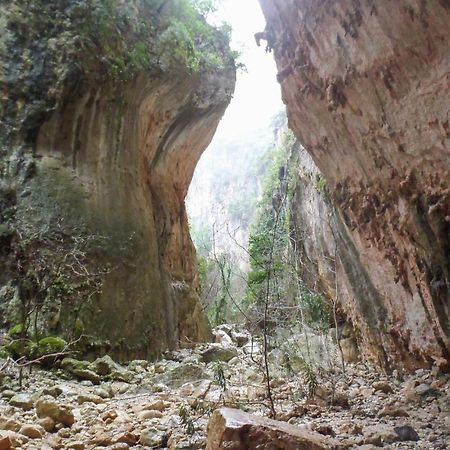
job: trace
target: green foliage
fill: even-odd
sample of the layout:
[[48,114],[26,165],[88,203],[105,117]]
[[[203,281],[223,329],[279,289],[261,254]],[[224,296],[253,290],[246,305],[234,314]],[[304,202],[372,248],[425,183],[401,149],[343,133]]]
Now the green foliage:
[[[116,0],[95,0],[75,2],[68,1],[23,0],[12,5],[7,11],[8,27],[32,42],[44,42],[48,39],[55,39],[58,46],[58,55],[54,55],[60,64],[70,55],[82,72],[85,67],[94,76],[106,77],[115,81],[128,81],[142,71],[183,70],[194,72],[221,68],[234,65],[234,56],[229,47],[229,37],[227,29],[216,29],[208,25],[204,17],[215,10],[217,2],[210,0],[137,0],[129,3]],[[32,57],[24,51],[21,64],[23,72],[31,71],[34,64]],[[24,48],[30,48],[31,44],[27,44]]]
[[332,309],[330,304],[324,297],[324,296],[307,288],[306,286],[302,286],[300,293],[298,302],[300,307],[302,307],[305,314],[305,323],[318,332],[323,332],[327,330],[331,319]]
[[308,396],[310,398],[314,398],[318,385],[318,381],[317,372],[314,367],[310,364],[306,363],[304,373],[307,390]]
[[37,350],[38,356],[42,356],[50,354],[62,352],[63,350],[67,348],[68,344],[65,340],[59,337],[55,336],[47,336],[47,337],[40,339],[37,345]]
[[[289,163],[296,141],[294,135],[289,129],[283,133],[280,146],[270,151],[269,157],[273,162],[263,182],[263,191],[255,219],[252,225],[249,240],[250,270],[248,277],[249,288],[246,301],[248,306],[254,303],[260,304],[267,294],[267,288],[276,298],[279,294],[277,281],[282,275],[285,270],[285,259],[288,242],[288,220],[289,216],[288,201],[288,194],[290,175],[290,167]],[[267,286],[268,279],[271,285]]]
[[193,419],[193,415],[190,406],[186,403],[181,403],[181,404],[178,411],[178,415],[180,416],[181,420],[182,423],[185,428],[187,434],[192,436],[195,432],[195,425]]
[[316,190],[320,193],[325,195],[326,194],[328,193],[328,188],[327,183],[325,179],[322,174],[317,174],[315,179],[314,186]]
[[214,381],[219,387],[222,391],[226,391],[227,387],[227,384],[225,375],[224,370],[224,366],[223,362],[219,361],[216,361],[213,366],[214,377]]
[[8,334],[11,338],[14,338],[19,337],[25,334],[26,334],[26,330],[23,324],[17,324],[15,325],[9,329]]
[[160,24],[162,30],[158,37],[156,49],[160,63],[167,67],[176,66],[186,67],[191,72],[198,72],[202,70],[215,70],[234,65],[234,57],[228,49],[229,43],[229,37],[226,29],[218,30],[210,27],[202,15],[212,12],[215,8],[213,2],[206,0],[172,0],[169,8],[171,13],[162,18]]
[[214,326],[216,326],[226,322],[227,314],[229,310],[229,296],[231,285],[231,277],[232,269],[229,258],[224,254],[217,256],[212,260],[216,267],[220,281],[220,287],[215,297],[210,305],[208,305],[207,312],[207,316],[210,322]]

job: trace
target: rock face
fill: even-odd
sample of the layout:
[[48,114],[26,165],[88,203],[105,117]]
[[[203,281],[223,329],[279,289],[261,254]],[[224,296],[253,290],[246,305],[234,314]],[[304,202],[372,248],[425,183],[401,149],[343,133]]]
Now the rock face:
[[336,211],[332,224],[337,246],[337,275],[338,299],[357,330],[364,354],[387,369],[394,366],[410,369],[434,363],[449,367],[449,338],[450,172],[450,131],[448,111],[450,63],[448,33],[450,25],[450,5],[447,1],[423,2],[418,0],[393,2],[310,0],[260,0],[267,21],[266,36],[274,49],[284,101],[287,106],[290,125],[325,177]]
[[279,449],[292,450],[296,449],[315,450],[335,449],[339,448],[338,443],[332,439],[285,423],[256,416],[232,408],[223,408],[214,412],[208,425],[208,439],[207,450],[219,450],[223,449],[236,450],[245,449],[249,450],[254,449],[274,450]]
[[1,163],[0,230],[1,248],[0,303],[2,324],[10,326],[21,322],[26,308],[36,304],[38,332],[85,339],[86,349],[95,353],[109,351],[118,358],[145,357],[175,346],[184,339],[199,340],[209,337],[209,329],[198,303],[195,252],[189,236],[184,200],[197,160],[210,141],[234,90],[235,70],[226,39],[203,23],[198,26],[212,39],[209,44],[222,61],[216,68],[206,64],[194,70],[191,60],[169,64],[160,56],[173,51],[157,42],[170,32],[172,11],[157,11],[146,2],[95,4],[67,0],[63,2],[32,2],[29,12],[18,5],[1,6],[0,19],[6,30],[1,39]]

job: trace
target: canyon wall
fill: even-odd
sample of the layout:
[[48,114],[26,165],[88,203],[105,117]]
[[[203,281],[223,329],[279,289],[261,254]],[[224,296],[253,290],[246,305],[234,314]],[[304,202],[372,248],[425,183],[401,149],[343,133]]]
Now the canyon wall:
[[[20,325],[23,333],[37,337],[57,335],[77,342],[78,348],[88,354],[109,353],[120,359],[147,357],[177,346],[182,342],[209,339],[210,331],[199,303],[195,252],[189,235],[184,200],[197,161],[211,139],[234,91],[235,69],[227,38],[212,28],[189,7],[164,11],[148,2],[32,2],[24,8],[14,2],[1,8],[0,20],[5,31],[1,39],[1,168],[0,261],[3,269],[0,275],[0,326]],[[173,27],[185,27],[184,33],[204,33],[202,44],[213,58],[205,62],[193,49],[172,38],[178,30]]]
[[448,369],[450,344],[450,119],[449,115],[450,45],[448,34],[450,27],[450,5],[447,1],[347,0],[260,0],[267,22],[265,33],[269,47],[273,47],[284,101],[287,106],[290,125],[323,175],[335,209],[330,221],[337,256],[335,285],[323,288],[334,294],[355,328],[363,355],[388,370],[394,368],[412,369],[435,364]]

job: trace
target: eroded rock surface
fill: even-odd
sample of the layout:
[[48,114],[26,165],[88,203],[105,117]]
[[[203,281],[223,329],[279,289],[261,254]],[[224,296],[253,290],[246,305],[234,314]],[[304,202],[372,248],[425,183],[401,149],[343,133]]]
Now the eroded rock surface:
[[448,111],[450,60],[448,33],[450,26],[450,6],[447,1],[423,2],[418,0],[393,2],[310,0],[300,2],[292,0],[260,0],[267,20],[266,36],[275,53],[284,102],[287,106],[290,125],[324,176],[338,213],[332,225],[337,243],[337,276],[338,298],[357,330],[364,354],[386,368],[402,365],[410,369],[436,362],[448,367],[450,342],[449,316],[450,194],[450,132]]
[[[119,358],[128,359],[150,355],[175,346],[184,339],[199,340],[209,338],[210,332],[198,302],[195,256],[188,230],[184,199],[197,160],[210,141],[234,90],[235,68],[225,37],[205,24],[199,26],[210,42],[202,42],[221,62],[215,66],[202,63],[200,68],[193,68],[194,61],[167,63],[163,57],[172,58],[171,42],[161,45],[162,31],[171,26],[172,6],[156,11],[156,4],[145,2],[90,2],[65,0],[61,2],[10,2],[0,5],[0,22],[3,30],[0,42],[1,122],[0,185],[0,327],[17,325],[32,309],[36,315],[37,333],[43,335],[62,335],[69,340],[77,340],[83,351],[98,354],[107,351]],[[192,15],[180,20],[204,20]]]

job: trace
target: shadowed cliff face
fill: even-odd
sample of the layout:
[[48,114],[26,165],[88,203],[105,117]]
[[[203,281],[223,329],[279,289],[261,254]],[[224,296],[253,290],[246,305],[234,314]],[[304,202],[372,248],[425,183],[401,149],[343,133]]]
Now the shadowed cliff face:
[[444,367],[449,364],[450,246],[450,139],[449,95],[450,59],[448,33],[450,26],[450,4],[445,1],[328,1],[260,0],[267,20],[267,34],[272,42],[279,71],[278,75],[291,126],[327,180],[338,213],[334,225],[338,256],[337,279],[339,301],[358,330],[364,354],[384,367],[414,368],[436,362]]
[[[47,35],[34,42],[24,37],[22,29],[14,24],[11,11],[2,10],[2,18],[8,25],[2,49],[14,49],[9,54],[2,52],[2,75],[5,85],[2,102],[2,194],[1,235],[6,243],[0,256],[4,270],[0,277],[0,303],[3,325],[11,326],[26,320],[30,331],[43,335],[61,335],[69,340],[79,338],[83,350],[92,353],[110,352],[123,359],[149,356],[187,341],[207,340],[210,331],[198,301],[195,251],[189,235],[184,201],[195,166],[202,152],[210,142],[234,90],[235,68],[227,45],[218,35],[215,50],[224,62],[220,66],[191,71],[181,65],[163,66],[153,53],[158,33],[144,35],[140,27],[137,44],[127,42],[130,25],[121,18],[113,28],[123,40],[102,47],[95,39],[101,31],[93,27],[86,37],[77,33],[81,25],[61,31],[65,24],[79,20],[83,25],[93,10],[86,4],[67,0],[50,11],[49,16],[56,19],[59,13],[71,18],[61,25],[58,20],[46,25]],[[131,74],[117,76],[117,65],[124,71],[131,64],[107,53],[122,47],[127,58],[127,46],[141,51]],[[124,17],[136,24],[141,17],[151,20],[152,10],[142,2],[132,2]],[[139,46],[145,37],[147,46],[144,54]],[[25,70],[23,61],[26,56],[31,70]],[[78,18],[80,5],[84,6],[83,15]],[[94,46],[86,52],[85,41]]]

